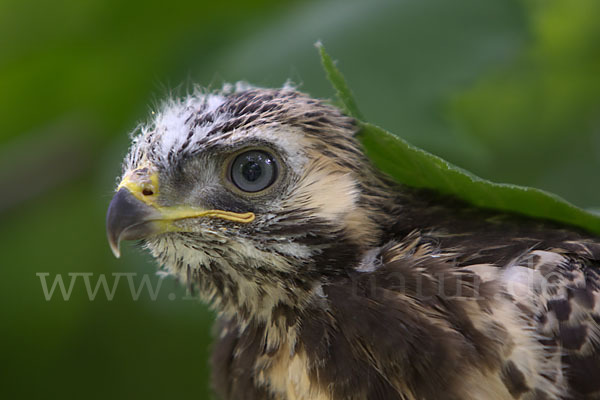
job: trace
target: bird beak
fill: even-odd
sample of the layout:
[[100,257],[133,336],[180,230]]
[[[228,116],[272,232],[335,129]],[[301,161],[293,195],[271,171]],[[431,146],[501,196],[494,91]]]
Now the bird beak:
[[177,227],[173,222],[184,219],[206,217],[214,217],[240,223],[248,223],[253,221],[256,216],[252,213],[238,213],[221,210],[209,210],[185,206],[164,207],[157,204],[157,198],[159,191],[157,174],[151,172],[151,168],[143,167],[126,174],[108,208],[106,222],[108,241],[115,257],[120,258],[120,241],[125,240],[137,240],[167,232],[182,232],[185,228]]

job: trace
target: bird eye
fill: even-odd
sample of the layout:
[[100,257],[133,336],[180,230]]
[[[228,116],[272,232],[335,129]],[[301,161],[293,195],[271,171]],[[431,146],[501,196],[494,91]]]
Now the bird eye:
[[231,179],[236,186],[241,190],[247,192],[257,192],[265,189],[271,185],[276,180],[277,174],[277,166],[274,157],[264,151],[258,150],[250,150],[239,155],[235,158],[231,166]]

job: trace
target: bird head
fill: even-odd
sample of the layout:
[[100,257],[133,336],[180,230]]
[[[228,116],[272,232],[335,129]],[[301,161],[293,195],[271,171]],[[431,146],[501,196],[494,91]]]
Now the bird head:
[[117,258],[120,241],[141,239],[163,268],[182,279],[197,286],[201,295],[221,312],[257,316],[282,303],[307,301],[320,293],[320,286],[333,276],[347,274],[367,251],[381,241],[386,205],[393,204],[384,182],[369,164],[354,136],[357,130],[355,122],[327,103],[313,99],[290,88],[274,89],[239,88],[216,93],[197,92],[184,98],[168,101],[155,113],[150,124],[139,127],[123,166],[123,173],[107,215],[108,239]]

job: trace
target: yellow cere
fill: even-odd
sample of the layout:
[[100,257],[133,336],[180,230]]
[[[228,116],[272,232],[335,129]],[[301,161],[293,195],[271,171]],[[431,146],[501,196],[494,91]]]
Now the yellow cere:
[[119,185],[117,191],[123,188],[127,189],[139,200],[149,205],[153,205],[159,191],[158,174],[152,171],[150,166],[144,166],[127,173]]

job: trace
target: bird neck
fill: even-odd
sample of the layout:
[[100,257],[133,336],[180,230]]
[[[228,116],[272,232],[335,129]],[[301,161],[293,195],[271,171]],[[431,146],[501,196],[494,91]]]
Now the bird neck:
[[325,276],[318,276],[316,265],[295,259],[295,263],[286,258],[277,258],[261,260],[249,259],[244,262],[233,263],[225,258],[211,261],[210,265],[194,269],[184,277],[190,286],[198,289],[199,297],[213,309],[220,318],[237,320],[240,326],[255,325],[273,325],[283,311],[290,309],[300,310],[323,297],[322,284]]
[[[501,370],[503,357],[514,343],[508,327],[503,326],[489,310],[504,310],[514,306],[506,299],[495,296],[498,289],[495,283],[480,282],[475,274],[468,271],[456,271],[445,258],[428,257],[428,246],[417,246],[417,241],[411,240],[401,245],[386,246],[380,250],[381,266],[368,273],[356,272],[353,276],[332,278],[329,282],[316,288],[303,304],[281,303],[272,308],[268,321],[246,320],[238,316],[220,318],[220,334],[213,358],[215,374],[223,373],[226,379],[238,378],[239,383],[245,381],[235,373],[240,370],[247,382],[256,382],[272,391],[274,396],[283,393],[302,377],[306,378],[307,393],[336,393],[335,398],[372,398],[375,389],[382,398],[397,397],[399,393],[408,398],[437,398],[446,389],[449,398],[458,398],[471,385],[481,385],[477,380],[465,381],[466,372],[477,378],[482,370],[489,372],[493,382],[498,381],[497,372]],[[535,338],[522,337],[527,346],[534,346]],[[387,380],[388,376],[397,376],[397,380]],[[228,385],[236,386],[236,381],[229,380]],[[360,385],[366,378],[369,384]]]

